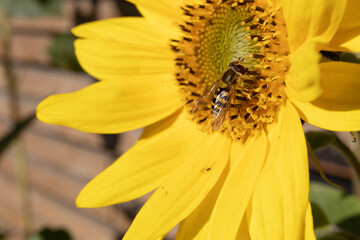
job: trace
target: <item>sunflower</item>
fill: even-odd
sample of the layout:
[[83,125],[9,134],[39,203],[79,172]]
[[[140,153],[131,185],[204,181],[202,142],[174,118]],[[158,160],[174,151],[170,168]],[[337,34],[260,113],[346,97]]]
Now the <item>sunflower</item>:
[[175,226],[180,223],[176,239],[314,239],[311,209],[308,198],[309,182],[306,143],[300,119],[322,128],[337,131],[360,131],[359,65],[345,62],[321,62],[320,51],[360,52],[360,2],[356,0],[202,0],[132,0],[144,17],[125,17],[84,24],[72,30],[79,38],[75,43],[77,57],[84,70],[101,81],[76,92],[51,96],[39,104],[37,111],[39,119],[45,122],[67,126],[87,132],[104,133],[118,133],[144,127],[144,131],[139,141],[108,168],[91,181],[79,194],[77,201],[78,207],[99,207],[131,200],[155,190],[140,211],[123,239],[161,239]]

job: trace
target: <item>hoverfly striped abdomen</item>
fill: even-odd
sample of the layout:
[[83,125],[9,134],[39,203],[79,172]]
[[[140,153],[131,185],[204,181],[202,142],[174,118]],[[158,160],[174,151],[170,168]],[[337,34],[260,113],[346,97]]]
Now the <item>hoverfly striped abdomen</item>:
[[228,68],[221,77],[218,81],[217,81],[208,89],[205,92],[195,103],[193,107],[192,112],[193,113],[197,112],[201,106],[206,106],[211,100],[211,110],[213,114],[213,127],[214,131],[217,131],[223,123],[228,111],[230,104],[231,106],[232,97],[235,96],[234,92],[239,80],[244,75],[248,73],[248,69],[243,65],[240,59],[238,61],[230,63]]
[[227,106],[228,105],[231,94],[230,93],[231,87],[232,86],[228,85],[224,88],[219,87],[217,90],[216,90],[212,100],[211,108],[213,112],[214,115],[218,114],[219,112],[224,110]]

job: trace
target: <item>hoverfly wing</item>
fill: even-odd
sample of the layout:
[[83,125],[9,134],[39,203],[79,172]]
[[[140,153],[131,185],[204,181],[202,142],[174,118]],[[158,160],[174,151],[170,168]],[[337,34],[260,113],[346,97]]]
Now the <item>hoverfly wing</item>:
[[217,89],[219,85],[221,80],[217,80],[209,89],[207,89],[203,95],[199,97],[199,98],[195,103],[193,107],[191,112],[194,113],[195,113],[201,109],[201,107],[205,106],[210,103],[214,95],[215,90]]
[[235,85],[232,85],[230,90],[229,92],[230,97],[228,102],[227,103],[225,107],[218,112],[214,112],[213,130],[216,131],[220,128],[224,121],[226,117],[228,111],[231,105],[232,100],[233,100],[235,88]]

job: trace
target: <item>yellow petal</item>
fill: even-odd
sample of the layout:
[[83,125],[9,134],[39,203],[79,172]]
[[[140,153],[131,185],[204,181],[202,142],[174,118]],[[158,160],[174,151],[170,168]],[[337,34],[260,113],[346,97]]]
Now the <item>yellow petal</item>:
[[202,4],[205,2],[202,0],[179,0],[182,5],[191,4]]
[[308,204],[306,214],[305,232],[305,240],[316,240],[315,233],[314,234],[313,220],[311,208],[311,205],[309,201]]
[[297,1],[293,0],[281,0],[288,33],[289,44],[291,52],[293,52],[301,46],[305,42],[308,40],[315,40],[318,42],[325,44],[329,42],[335,33],[340,23],[344,13],[346,5],[346,1],[330,0]]
[[209,230],[209,220],[220,191],[227,176],[229,168],[229,164],[224,170],[220,178],[216,184],[206,197],[196,209],[187,217],[180,223],[176,236],[176,240],[196,240],[207,239],[207,235]]
[[282,0],[283,11],[284,13],[289,37],[288,37],[291,54],[290,56],[291,66],[286,79],[286,83],[288,87],[286,91],[288,95],[300,101],[308,102],[314,100],[321,94],[322,90],[320,79],[320,71],[317,64],[320,59],[319,50],[328,44],[334,35],[339,25],[344,13],[346,5],[346,1],[328,0],[302,1]]
[[183,19],[182,15],[182,11],[180,7],[182,3],[182,0],[171,0],[173,1],[159,0],[154,1],[146,0],[130,0],[130,2],[134,3],[140,12],[145,18],[148,21],[153,24],[153,26],[163,33],[168,39],[173,38],[180,36],[180,28],[176,24],[182,23]]
[[170,173],[170,175],[146,203],[140,211],[125,236],[123,240],[135,239],[150,240],[163,235],[190,214],[201,202],[208,194],[218,180],[228,162],[230,146],[230,140],[218,134],[214,135],[203,134],[207,137],[202,143],[197,145],[199,151],[195,151],[191,157],[184,159],[184,163]]
[[174,114],[169,117],[146,128],[140,140],[114,163],[95,178],[82,190],[77,200],[78,207],[99,207],[118,203],[131,200],[147,193],[153,190],[162,184],[172,170],[179,166],[184,160],[190,158],[198,149],[198,145],[205,141],[207,136],[201,132],[197,130],[197,126],[187,119],[184,112],[180,114]]
[[273,8],[277,8],[279,9],[281,5],[281,1],[279,0],[267,0],[265,1],[269,7]]
[[118,80],[123,76],[138,74],[145,74],[174,73],[174,54],[166,47],[129,43],[123,43],[115,41],[108,41],[97,39],[79,39],[75,41],[75,52],[78,60],[83,69],[91,75],[100,80]]
[[300,240],[304,239],[305,229],[305,217],[308,204],[309,179],[308,172],[308,160],[305,139],[301,123],[298,115],[291,103],[287,102],[286,105],[279,114],[279,120],[269,133],[270,149],[266,163],[255,188],[252,201],[252,213],[250,223],[250,235],[253,240],[274,239],[280,240],[285,239]]
[[320,64],[323,87],[324,90],[321,96],[311,103],[303,103],[291,98],[291,100],[297,108],[302,119],[313,125],[326,129],[336,131],[356,131],[360,130],[360,93],[359,95],[360,83],[359,79],[360,73],[360,65],[358,64],[342,62],[330,62]]
[[319,127],[325,129],[333,131],[360,131],[360,110],[344,111],[329,111],[319,107],[313,104],[309,103],[300,102],[294,99],[290,99],[296,107],[299,113],[301,118],[305,121],[311,124]]
[[354,30],[351,32],[342,33],[338,35],[334,38],[334,42],[333,40],[328,47],[324,47],[323,50],[332,51],[352,52],[360,52],[360,39],[359,30],[357,29],[358,30]]
[[249,138],[244,145],[237,143],[233,143],[231,154],[231,162],[235,163],[231,165],[229,174],[220,193],[210,220],[208,239],[235,239],[242,219],[251,197],[259,175],[264,164],[268,147],[267,135],[263,132],[260,136]]
[[145,44],[146,45],[166,46],[168,43],[167,39],[163,37],[163,35],[151,24],[142,17],[120,17],[122,18],[117,18],[101,20],[83,24],[76,27],[72,29],[72,33],[78,37],[83,38],[95,39],[105,41],[113,42]]
[[251,240],[251,235],[250,237],[248,222],[250,222],[250,218],[248,218],[252,215],[247,213],[249,212],[247,210],[245,215],[244,215],[239,228],[238,231],[237,235],[235,239],[238,240]]
[[73,93],[54,95],[47,98],[38,105],[37,110],[37,117],[42,121],[48,123],[61,125],[70,127],[87,132],[104,133],[117,133],[131,130],[143,127],[164,118],[177,110],[181,105],[178,89],[173,82],[169,80],[170,76],[166,74],[160,75],[138,76],[130,77],[123,81],[109,81],[99,82]]
[[291,66],[288,73],[286,77],[286,94],[301,101],[311,101],[317,98],[322,92],[322,88],[320,78],[320,72],[319,68],[318,63],[321,57],[318,50],[316,41],[309,41],[302,45],[295,53],[291,55]]
[[137,6],[137,8],[145,7],[149,9],[154,12],[156,12],[168,17],[173,21],[182,18],[182,11],[180,8],[184,1],[185,0],[174,0],[170,1],[162,0],[129,0],[129,2],[131,2]]
[[360,9],[360,0],[347,0],[347,4],[343,18],[336,33],[331,41],[329,46],[332,50],[343,51],[360,52],[360,13],[359,15]]
[[327,110],[339,111],[356,110],[360,109],[360,93],[359,95],[360,83],[359,79],[360,77],[360,64],[349,63],[345,62],[329,62],[320,64],[321,75],[323,88],[323,94],[311,103]]

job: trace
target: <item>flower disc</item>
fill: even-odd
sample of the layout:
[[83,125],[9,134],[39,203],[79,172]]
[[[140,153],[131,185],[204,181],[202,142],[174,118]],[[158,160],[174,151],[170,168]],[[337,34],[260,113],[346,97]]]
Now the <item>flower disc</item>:
[[[278,106],[286,101],[285,92],[285,75],[289,68],[287,36],[285,25],[281,11],[267,6],[264,1],[242,0],[235,0],[231,1],[207,1],[203,4],[197,5],[187,5],[183,7],[184,15],[186,19],[180,27],[183,32],[182,39],[172,40],[171,48],[176,52],[176,78],[183,96],[183,100],[191,115],[193,120],[200,125],[205,132],[213,132],[217,130],[214,126],[215,111],[211,105],[211,100],[223,108],[221,113],[225,118],[219,130],[234,140],[245,139],[270,123],[274,122]],[[233,92],[229,92],[228,102],[222,102],[222,105],[214,101],[220,91],[216,89],[209,93],[209,89],[218,81],[222,90],[227,84],[220,80],[232,62],[238,63],[244,66],[247,70],[246,74],[241,75],[235,84]],[[204,94],[208,94],[208,100],[203,103],[200,111],[193,111],[193,107],[200,97],[204,98]]]

